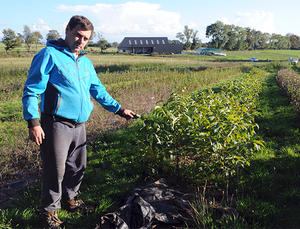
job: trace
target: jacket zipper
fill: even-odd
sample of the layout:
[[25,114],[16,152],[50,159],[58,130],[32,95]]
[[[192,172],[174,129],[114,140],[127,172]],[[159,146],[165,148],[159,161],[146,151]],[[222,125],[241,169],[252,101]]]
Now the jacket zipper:
[[78,118],[77,122],[78,121],[79,122],[82,112],[83,103],[83,99],[82,86],[80,80],[80,73],[78,65],[79,58],[82,56],[79,56],[76,61],[77,76],[78,82],[80,89],[80,112]]
[[61,96],[59,92],[58,95],[58,99],[56,108],[54,114],[57,114],[59,108],[61,104]]

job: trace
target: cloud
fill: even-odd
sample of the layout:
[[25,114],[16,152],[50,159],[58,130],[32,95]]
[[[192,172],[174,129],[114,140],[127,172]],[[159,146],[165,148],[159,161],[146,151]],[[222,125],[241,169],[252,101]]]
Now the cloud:
[[220,21],[224,23],[225,24],[229,25],[230,24],[235,24],[228,19],[229,18],[224,17],[220,17],[216,20],[219,21]]
[[239,25],[256,29],[257,30],[264,32],[273,33],[275,30],[275,18],[273,13],[264,11],[254,11],[252,12],[238,12],[236,15],[236,21]]
[[105,38],[109,37],[113,39],[121,40],[125,36],[162,36],[175,37],[177,32],[182,30],[183,27],[180,22],[180,13],[162,10],[159,4],[153,4],[142,2],[127,2],[122,4],[106,4],[84,5],[77,5],[73,6],[61,5],[56,8],[62,11],[71,12],[77,14],[86,15],[93,22],[96,32],[101,32]]
[[256,30],[263,32],[274,33],[275,31],[275,18],[273,13],[265,11],[259,11],[255,10],[257,11],[245,12],[237,12],[232,20],[229,19],[225,17],[222,17],[217,20],[219,20],[226,24],[232,24],[243,27],[249,27]]
[[33,24],[32,29],[34,31],[38,31],[42,33],[49,33],[47,32],[51,29],[48,25],[43,19],[39,18],[37,22]]

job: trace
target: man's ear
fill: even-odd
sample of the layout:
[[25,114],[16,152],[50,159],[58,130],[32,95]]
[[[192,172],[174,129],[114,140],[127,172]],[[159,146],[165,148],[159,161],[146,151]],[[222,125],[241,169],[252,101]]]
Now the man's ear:
[[71,31],[70,30],[69,26],[67,26],[65,31],[67,35],[67,32]]

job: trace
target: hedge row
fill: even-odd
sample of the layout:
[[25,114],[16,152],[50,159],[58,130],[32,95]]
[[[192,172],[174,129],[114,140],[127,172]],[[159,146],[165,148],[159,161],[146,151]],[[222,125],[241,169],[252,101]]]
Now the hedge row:
[[249,164],[251,154],[262,146],[262,142],[255,139],[256,130],[259,126],[255,123],[254,116],[259,95],[262,89],[262,83],[264,79],[265,72],[261,70],[257,69],[255,71],[244,75],[237,80],[231,81],[219,88],[212,90],[199,91],[190,95],[184,95],[172,94],[165,105],[156,107],[152,115],[144,119],[144,126],[141,132],[145,135],[143,151],[147,166],[151,166],[151,169],[159,173],[166,172],[171,172],[183,175],[193,180],[211,179],[225,177],[235,174],[238,168]]
[[290,69],[283,69],[279,71],[277,76],[276,78],[277,82],[279,85],[285,92],[289,97],[291,102],[295,107],[298,112],[300,112],[300,76],[296,74],[296,72]]

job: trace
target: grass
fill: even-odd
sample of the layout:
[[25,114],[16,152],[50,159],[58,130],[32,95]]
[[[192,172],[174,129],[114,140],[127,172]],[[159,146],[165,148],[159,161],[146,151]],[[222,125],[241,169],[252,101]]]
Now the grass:
[[250,57],[255,57],[260,61],[255,63],[260,65],[261,61],[263,63],[267,61],[280,61],[278,62],[287,61],[289,56],[295,59],[298,59],[300,55],[300,50],[274,50],[268,49],[270,50],[254,50],[248,51],[250,50],[236,51],[226,51],[226,56],[208,56],[188,55],[184,55],[189,58],[194,59],[204,60],[212,62],[249,62]]
[[264,88],[264,92],[261,98],[257,118],[260,128],[259,133],[265,142],[265,148],[252,159],[251,166],[241,172],[238,183],[238,196],[239,194],[238,206],[239,212],[246,218],[248,222],[255,222],[264,228],[298,228],[300,223],[299,199],[300,195],[299,173],[298,169],[300,165],[300,120],[293,107],[289,105],[289,101],[276,83],[275,77],[273,72],[268,78]]
[[[265,147],[253,157],[250,167],[240,170],[237,176],[230,182],[229,191],[234,197],[233,201],[220,200],[220,205],[233,207],[239,212],[238,216],[231,216],[227,218],[216,218],[208,203],[201,216],[208,227],[216,228],[250,228],[297,228],[300,224],[300,214],[299,210],[300,188],[298,183],[300,159],[300,146],[299,119],[284,94],[275,83],[275,76],[278,71],[270,72],[264,87],[264,92],[261,96],[257,117],[260,126],[259,134],[265,143]],[[100,77],[107,88],[125,107],[129,107],[140,113],[149,113],[160,99],[166,100],[172,91],[183,93],[189,93],[199,88],[230,79],[258,64],[231,60],[246,60],[253,52],[227,55],[228,61],[213,61],[217,57],[180,56],[158,57],[144,57],[120,55],[95,55],[91,56]],[[158,178],[154,176],[141,159],[136,141],[141,124],[139,121],[126,123],[96,106],[88,125],[90,142],[88,146],[88,165],[86,175],[81,188],[80,196],[88,203],[94,206],[95,210],[92,214],[85,216],[60,210],[59,217],[65,222],[68,228],[94,228],[99,221],[101,215],[113,211],[119,207],[130,190],[137,186]],[[0,65],[0,104],[0,139],[2,156],[0,160],[11,158],[9,163],[1,163],[1,173],[5,172],[6,179],[14,179],[14,175],[30,170],[35,172],[40,170],[38,148],[31,146],[25,150],[27,131],[26,124],[22,119],[20,99],[31,57],[22,57],[6,61]],[[38,210],[40,195],[40,186],[39,182],[30,187],[13,200],[8,210],[0,210],[0,227],[7,228],[30,228],[39,226]],[[292,56],[290,52],[279,52],[277,57],[274,49],[260,55],[270,59],[286,60],[288,56]],[[191,187],[183,181],[175,181],[186,188]],[[195,209],[202,203],[199,199],[194,203]],[[214,188],[224,193],[225,188],[221,186]],[[17,169],[22,166],[27,165],[23,170]],[[206,198],[214,195],[207,193]],[[119,129],[121,125],[128,128]],[[114,131],[106,131],[109,129],[118,129]],[[195,186],[202,187],[203,183]]]
[[[63,210],[59,210],[59,217],[68,225],[67,228],[94,228],[97,223],[99,223],[100,218],[99,216],[119,206],[125,195],[137,185],[143,183],[142,174],[143,167],[137,163],[138,159],[134,152],[136,146],[135,142],[138,125],[133,127],[113,132],[109,132],[97,136],[97,140],[92,143],[88,146],[88,160],[89,162],[85,180],[82,186],[80,196],[88,203],[94,206],[95,210],[92,214],[83,217],[81,214],[71,214]],[[40,192],[40,185],[36,184],[25,191],[25,193],[13,201],[13,208],[4,214],[7,220],[7,224],[11,220],[12,227],[28,228],[37,227],[39,224],[38,211]]]

